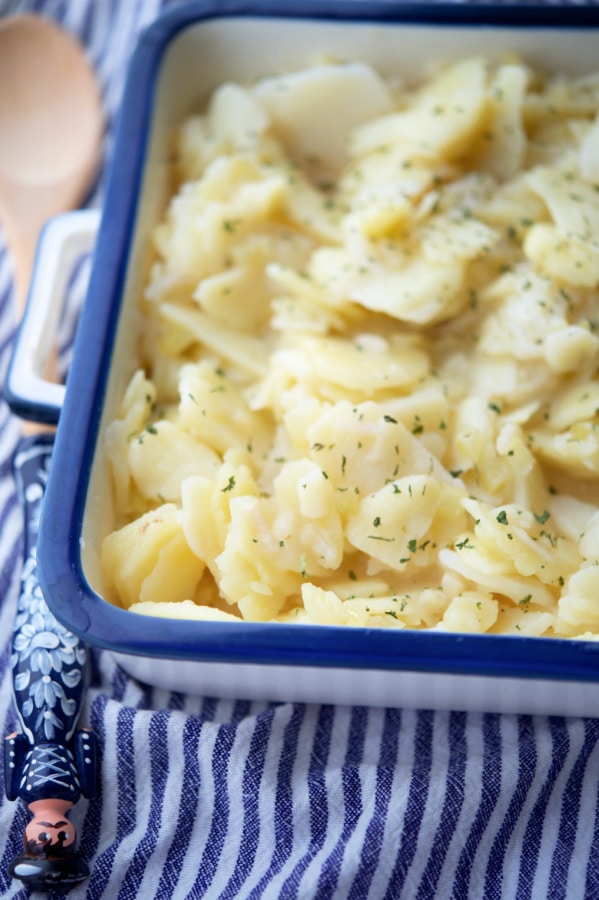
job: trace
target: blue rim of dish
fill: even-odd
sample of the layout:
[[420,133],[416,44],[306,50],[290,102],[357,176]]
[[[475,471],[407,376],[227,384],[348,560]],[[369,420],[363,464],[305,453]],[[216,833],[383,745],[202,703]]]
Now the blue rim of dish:
[[599,642],[549,638],[490,635],[297,624],[200,622],[139,616],[108,604],[90,588],[82,571],[79,537],[119,309],[138,198],[158,68],[167,45],[183,28],[207,20],[241,16],[369,23],[387,23],[478,27],[599,28],[599,7],[552,6],[364,3],[351,0],[305,0],[299,12],[295,3],[280,0],[227,0],[182,4],[167,11],[144,32],[131,59],[113,154],[119,165],[110,168],[104,209],[87,300],[78,331],[64,409],[61,414],[41,522],[38,547],[40,583],[55,616],[88,643],[127,654],[183,660],[414,671],[492,676],[599,681]]

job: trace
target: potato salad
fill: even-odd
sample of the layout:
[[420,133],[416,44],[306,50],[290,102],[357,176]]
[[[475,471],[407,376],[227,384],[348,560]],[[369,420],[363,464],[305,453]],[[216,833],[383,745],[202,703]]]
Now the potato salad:
[[140,307],[139,366],[105,435],[118,520],[103,542],[102,562],[113,602],[138,613],[185,618],[440,630],[458,632],[592,638],[599,634],[599,73],[572,79],[534,70],[526,61],[509,55],[499,62],[476,57],[435,65],[422,80],[383,77],[361,61],[326,61],[249,84],[223,83],[202,111],[184,121],[176,137],[172,196],[153,234],[153,261]]

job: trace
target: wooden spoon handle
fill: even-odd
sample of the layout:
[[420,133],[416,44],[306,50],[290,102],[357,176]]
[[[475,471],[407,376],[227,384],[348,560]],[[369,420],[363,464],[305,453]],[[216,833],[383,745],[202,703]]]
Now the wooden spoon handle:
[[[76,832],[67,815],[79,798],[93,796],[95,788],[95,736],[87,730],[76,730],[87,683],[88,650],[80,640],[57,621],[47,606],[38,581],[36,549],[38,524],[52,448],[52,439],[46,435],[23,440],[15,456],[15,475],[24,510],[25,538],[25,558],[12,642],[13,692],[20,730],[5,738],[5,788],[8,799],[20,798],[28,807],[34,819],[26,827],[26,839],[38,845],[40,831],[48,834],[44,846],[28,847],[10,863],[9,873],[35,891],[67,887],[84,879],[89,873],[87,864],[75,850]],[[37,820],[52,821],[64,820],[61,839],[58,829],[35,827]],[[66,857],[61,850],[61,840],[71,850]]]

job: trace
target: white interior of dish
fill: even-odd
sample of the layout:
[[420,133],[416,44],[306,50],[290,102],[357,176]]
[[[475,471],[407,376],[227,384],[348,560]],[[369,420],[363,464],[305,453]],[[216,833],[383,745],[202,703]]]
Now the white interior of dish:
[[[188,113],[201,110],[214,88],[226,81],[250,82],[258,77],[302,68],[325,57],[371,63],[383,76],[399,75],[417,80],[432,63],[481,53],[494,60],[511,51],[518,53],[533,66],[570,75],[581,74],[597,69],[599,35],[595,31],[521,28],[455,27],[428,25],[387,25],[231,17],[205,21],[181,31],[167,48],[159,73],[139,206],[125,285],[125,293],[100,433],[113,417],[125,386],[136,365],[135,328],[135,308],[146,274],[150,234],[163,212],[168,195],[168,166],[169,144],[173,131]],[[96,450],[86,505],[81,545],[83,571],[93,589],[101,595],[105,594],[99,559],[101,541],[113,526],[110,478],[100,436]]]

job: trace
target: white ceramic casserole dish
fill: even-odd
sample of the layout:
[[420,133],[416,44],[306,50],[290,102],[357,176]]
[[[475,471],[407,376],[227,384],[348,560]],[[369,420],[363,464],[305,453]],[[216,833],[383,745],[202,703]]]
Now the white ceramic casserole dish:
[[[599,642],[589,641],[328,626],[185,621],[138,616],[106,602],[98,550],[114,519],[108,470],[101,439],[135,362],[135,305],[145,277],[150,234],[168,199],[169,142],[173,129],[224,80],[248,81],[273,72],[300,68],[320,53],[372,63],[383,76],[397,72],[418,76],[430,60],[458,58],[483,51],[492,59],[514,50],[533,65],[569,74],[592,72],[599,57],[599,10],[571,7],[435,6],[386,3],[306,2],[300,7],[264,2],[203,3],[175,6],[142,36],[129,72],[88,295],[79,328],[58,430],[40,530],[39,575],[48,604],[59,620],[90,644],[109,649],[132,676],[167,689],[238,698],[552,714],[599,715]],[[8,391],[18,411],[36,417],[36,398],[19,399],[19,371],[13,364]],[[56,397],[43,402],[37,396],[37,412],[50,419]],[[39,266],[32,301],[44,278]],[[31,310],[21,335],[31,329]]]

